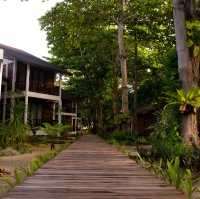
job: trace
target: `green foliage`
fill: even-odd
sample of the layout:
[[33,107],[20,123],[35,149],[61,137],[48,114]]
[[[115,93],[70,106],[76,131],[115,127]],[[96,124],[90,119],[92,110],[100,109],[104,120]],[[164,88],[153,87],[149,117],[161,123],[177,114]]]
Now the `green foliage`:
[[[193,45],[197,47],[199,44],[200,46],[200,38],[199,34],[200,30],[200,24],[199,20],[195,20],[191,21],[187,21],[186,25],[187,29],[188,42],[187,40],[188,47],[192,47]],[[195,57],[195,52],[194,55]],[[199,52],[199,49],[198,50]]]
[[187,169],[186,170],[183,176],[180,187],[181,187],[182,190],[187,194],[188,198],[192,198],[192,193],[197,189],[193,186],[192,175],[191,170]]
[[176,157],[170,160],[165,161],[161,158],[159,162],[158,163],[153,161],[148,161],[141,157],[139,153],[137,155],[136,161],[143,167],[151,171],[155,174],[159,176],[163,177],[171,184],[175,186],[176,186],[176,188],[183,190],[188,197],[189,198],[193,197],[192,196],[192,194],[197,188],[193,186],[193,182],[191,170],[189,169],[187,169],[181,168],[180,163],[180,158],[178,157]]
[[[160,67],[152,67],[152,65],[149,65],[149,61],[144,59],[144,57],[142,57],[142,61],[140,61],[137,74],[139,79],[141,80],[139,86],[137,101],[139,106],[147,105],[149,106],[150,104],[158,106],[163,106],[163,104],[166,104],[166,93],[173,92],[180,88],[180,83],[178,77],[178,62],[177,57],[176,50],[173,46],[173,48],[169,48],[167,52],[163,55],[160,58]],[[156,55],[155,59],[157,60],[158,59],[158,55]],[[148,67],[149,71],[147,73],[147,69]],[[150,58],[152,57],[151,55]]]
[[153,149],[153,154],[157,157],[161,157],[166,160],[167,159],[175,158],[177,156],[181,156],[183,157],[187,152],[183,141],[179,133],[180,124],[179,119],[180,117],[177,110],[177,107],[170,107],[168,108],[163,110],[161,114],[158,115],[158,119],[156,124],[153,127],[153,132],[151,137],[151,141]]
[[181,184],[182,176],[182,171],[180,167],[180,161],[179,157],[175,157],[177,158],[171,160],[170,162],[168,159],[167,164],[167,176],[170,183],[176,186],[176,188],[179,188]]
[[122,131],[114,131],[111,136],[111,139],[115,140],[119,142],[128,144],[129,143],[133,143],[134,139],[134,135],[133,137],[130,132]]
[[128,131],[120,130],[116,130],[112,132],[102,132],[99,134],[102,138],[106,139],[109,143],[116,145],[132,145],[147,144],[149,143],[148,139],[146,137],[138,135],[139,134],[134,134]]
[[15,182],[17,185],[21,184],[24,179],[25,176],[23,171],[20,169],[16,168],[14,171],[15,178]]
[[115,119],[114,122],[115,124],[120,125],[122,123],[126,123],[128,119],[129,121],[130,119],[130,115],[127,113],[121,113],[117,115],[116,115],[114,119]]
[[[154,75],[147,73],[147,68],[160,68],[160,59],[163,55],[173,45],[174,39],[172,35],[173,31],[173,25],[171,4],[170,0],[166,0],[164,4],[162,0],[140,0],[128,1],[122,14],[120,2],[111,0],[89,0],[85,1],[79,0],[67,0],[59,3],[40,18],[41,27],[47,34],[48,43],[52,57],[51,61],[61,67],[66,66],[73,74],[64,87],[69,90],[76,96],[81,98],[82,102],[79,108],[81,111],[81,115],[84,119],[84,124],[89,127],[96,126],[100,123],[98,117],[102,112],[102,120],[107,121],[114,118],[115,114],[120,112],[120,92],[118,88],[121,78],[118,48],[118,42],[116,38],[117,32],[117,24],[122,20],[125,25],[124,36],[125,49],[128,66],[127,70],[128,72],[129,83],[132,84],[133,80],[133,64],[137,62],[138,82],[138,89],[142,90],[144,87],[140,87],[140,83],[147,85],[154,80],[146,81],[144,80]],[[139,99],[147,99],[150,94],[157,96],[152,98],[157,99],[159,94],[155,89],[149,94],[150,89],[146,89],[143,93],[149,92]],[[138,57],[134,56],[136,43],[138,47]],[[154,89],[160,84],[155,81]],[[130,100],[130,108],[132,105],[133,100]],[[160,77],[159,73],[154,79]]]
[[69,128],[69,126],[68,125],[58,124],[52,125],[48,123],[43,123],[43,127],[40,129],[49,135],[50,136],[58,136],[62,134],[68,130]]
[[2,147],[11,146],[13,146],[17,148],[18,149],[23,145],[26,139],[28,130],[29,130],[28,126],[24,124],[23,118],[24,108],[24,103],[18,102],[17,102],[14,108],[13,113],[13,118],[6,124],[1,124],[0,127],[0,142]]
[[181,113],[186,113],[193,112],[194,110],[194,108],[199,108],[200,106],[200,89],[198,88],[192,88],[186,93],[183,89],[177,90],[177,93],[175,94],[170,94],[171,99],[170,97],[169,101],[170,99],[169,106],[170,104],[174,104],[176,103],[180,105],[179,111],[180,109]]
[[168,159],[167,163],[167,167],[166,169],[167,173],[167,178],[171,184],[175,185],[176,187],[181,189],[187,194],[188,198],[191,198],[192,196],[192,194],[195,189],[193,186],[192,175],[190,168],[185,170],[180,167],[180,159],[181,158],[177,157],[176,158],[169,161]]
[[13,178],[9,176],[3,176],[1,179],[2,181],[6,183],[12,188],[15,186],[15,183]]

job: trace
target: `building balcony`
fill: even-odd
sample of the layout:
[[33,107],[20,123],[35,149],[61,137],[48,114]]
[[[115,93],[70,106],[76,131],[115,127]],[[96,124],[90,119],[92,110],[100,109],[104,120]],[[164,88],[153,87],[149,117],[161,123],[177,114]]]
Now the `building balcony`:
[[[37,93],[41,93],[45,94],[54,95],[58,96],[59,94],[59,88],[58,86],[54,86],[53,84],[53,86],[49,84],[45,84],[36,82],[30,82],[29,89],[29,91]],[[26,89],[25,82],[16,82],[16,90],[20,90],[24,91]]]

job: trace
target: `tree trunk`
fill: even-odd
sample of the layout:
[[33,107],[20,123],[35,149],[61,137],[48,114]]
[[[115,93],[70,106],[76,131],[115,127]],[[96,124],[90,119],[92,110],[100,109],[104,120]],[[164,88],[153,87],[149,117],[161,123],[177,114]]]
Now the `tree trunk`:
[[[181,81],[183,89],[187,92],[192,88],[197,87],[198,85],[198,78],[196,78],[197,74],[195,72],[199,70],[193,70],[200,64],[194,64],[192,56],[190,54],[188,46],[187,48],[186,19],[186,9],[185,1],[183,0],[173,0],[173,4],[174,8],[173,12],[174,14],[174,19],[176,38],[176,45],[178,57],[178,65],[179,77]],[[197,145],[198,128],[197,125],[197,116],[196,112],[195,112],[183,115],[182,122],[182,133],[186,143],[190,145],[193,144]]]
[[112,69],[113,75],[112,90],[112,105],[113,115],[113,119],[115,119],[115,117],[117,114],[117,106],[118,90],[118,82],[116,68],[117,65],[113,65]]
[[119,53],[121,69],[122,79],[122,112],[124,113],[128,113],[129,111],[129,109],[128,104],[129,106],[128,97],[128,90],[127,83],[128,85],[127,76],[127,61],[125,49],[124,38],[124,29],[123,16],[123,11],[125,4],[126,6],[126,2],[125,0],[121,0],[119,4],[121,6],[120,11],[121,9],[121,15],[119,20],[118,21],[118,41]]
[[133,133],[137,133],[137,67],[138,51],[137,40],[135,36],[135,60],[133,68],[133,80],[134,78],[133,83],[134,97],[133,102]]

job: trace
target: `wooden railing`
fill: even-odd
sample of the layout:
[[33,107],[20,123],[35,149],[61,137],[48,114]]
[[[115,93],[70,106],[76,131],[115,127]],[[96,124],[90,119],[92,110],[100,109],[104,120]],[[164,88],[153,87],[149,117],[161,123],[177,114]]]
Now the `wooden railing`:
[[28,124],[32,127],[42,126],[43,123],[45,123],[55,124],[59,121],[55,120],[49,120],[51,119],[47,120],[46,118],[46,120],[42,119],[29,119],[28,122]]
[[[31,82],[29,86],[29,90],[33,92],[35,92],[47,94],[56,95],[58,96],[59,94],[59,87],[53,86],[49,84],[44,84],[40,83],[40,84],[37,82]],[[25,84],[26,86],[25,82],[18,82],[20,81],[16,82],[16,89],[19,90],[25,90]]]

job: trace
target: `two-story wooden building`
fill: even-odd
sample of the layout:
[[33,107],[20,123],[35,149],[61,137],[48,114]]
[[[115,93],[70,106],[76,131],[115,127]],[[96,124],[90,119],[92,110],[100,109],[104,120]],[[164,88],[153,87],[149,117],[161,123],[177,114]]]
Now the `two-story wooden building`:
[[[77,122],[77,108],[74,101],[67,100],[67,97],[62,98],[62,90],[61,79],[64,74],[63,70],[49,63],[26,52],[21,50],[4,45],[0,44],[0,58],[1,62],[0,73],[0,94],[1,98],[0,103],[0,120],[4,122],[12,118],[12,111],[15,104],[19,101],[23,101],[25,106],[24,111],[24,123],[27,123],[33,126],[37,126],[45,122],[66,122],[68,121],[63,119],[67,116],[71,118],[71,123],[73,123],[74,117]],[[62,105],[68,106],[74,106],[70,109],[68,109]],[[71,112],[64,112],[67,111],[73,111]]]

